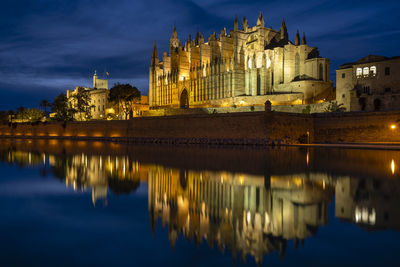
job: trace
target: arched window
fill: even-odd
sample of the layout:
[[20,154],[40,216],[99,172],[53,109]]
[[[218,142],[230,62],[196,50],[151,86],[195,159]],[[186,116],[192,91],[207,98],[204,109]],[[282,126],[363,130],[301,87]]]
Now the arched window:
[[248,60],[248,68],[251,69],[252,65],[252,61],[249,55]]
[[298,53],[296,53],[295,60],[295,77],[301,76],[300,75],[300,58]]
[[370,68],[370,72],[371,76],[375,76],[376,74],[376,66],[371,66]]
[[322,80],[323,80],[323,67],[322,63],[320,63],[319,68],[319,79]]
[[357,78],[360,78],[362,75],[362,68],[357,68],[356,73]]
[[368,67],[364,67],[363,70],[363,76],[366,77],[369,75],[369,68]]

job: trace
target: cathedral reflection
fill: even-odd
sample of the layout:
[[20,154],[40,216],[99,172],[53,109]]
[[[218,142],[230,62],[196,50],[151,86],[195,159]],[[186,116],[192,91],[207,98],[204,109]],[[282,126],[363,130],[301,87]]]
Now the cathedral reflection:
[[[53,153],[12,149],[0,149],[0,160],[22,167],[37,166],[43,175],[51,174],[65,183],[67,187],[77,191],[91,191],[93,206],[100,202],[107,204],[107,196],[110,190],[113,194],[128,194],[137,190],[141,183],[147,184],[148,194],[148,209],[151,228],[154,234],[158,222],[167,229],[172,250],[180,236],[199,244],[205,242],[211,247],[215,246],[222,251],[229,250],[235,262],[238,254],[243,262],[250,256],[258,263],[262,263],[263,255],[277,252],[283,259],[288,242],[293,241],[296,247],[317,233],[318,228],[328,223],[329,205],[335,195],[335,217],[343,221],[354,223],[367,230],[389,229],[400,230],[400,212],[398,208],[400,187],[396,165],[399,159],[390,154],[385,157],[373,157],[377,165],[368,165],[368,171],[374,174],[367,178],[362,169],[351,172],[351,176],[335,174],[332,165],[325,173],[319,169],[311,169],[323,158],[313,150],[305,150],[300,161],[296,161],[296,156],[288,157],[291,162],[304,162],[305,168],[301,171],[302,167],[284,172],[264,170],[262,175],[258,172],[223,171],[204,168],[166,167],[169,165],[139,160],[132,154],[80,153]],[[283,156],[277,164],[281,166],[290,166]],[[371,162],[372,155],[364,153],[365,161]],[[379,170],[383,176],[378,177]]]
[[156,227],[157,219],[161,218],[162,226],[168,224],[169,238],[173,248],[180,233],[187,239],[192,239],[199,244],[205,239],[210,246],[216,244],[222,252],[227,247],[235,258],[238,252],[244,261],[248,254],[253,256],[257,263],[261,263],[263,255],[277,250],[283,258],[287,240],[294,239],[296,244],[315,234],[318,227],[328,222],[328,206],[333,194],[332,188],[326,185],[322,176],[313,181],[301,175],[291,176],[276,176],[268,177],[220,172],[206,172],[182,171],[160,168],[153,169],[149,173],[148,188],[148,199],[150,219],[153,231]]

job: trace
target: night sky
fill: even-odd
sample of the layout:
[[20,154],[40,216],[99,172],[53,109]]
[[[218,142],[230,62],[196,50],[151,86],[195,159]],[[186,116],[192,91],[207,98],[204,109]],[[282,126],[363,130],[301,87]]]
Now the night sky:
[[110,74],[110,86],[117,82],[133,84],[146,94],[148,89],[148,69],[154,40],[157,41],[159,55],[168,48],[170,35],[175,22],[180,41],[185,41],[190,33],[194,37],[197,30],[202,32],[206,40],[212,32],[220,33],[224,26],[228,31],[233,29],[234,17],[237,13],[240,23],[244,15],[248,18],[250,26],[254,26],[261,10],[267,26],[279,30],[283,16],[289,31],[289,38],[293,41],[297,29],[301,32],[306,31],[308,45],[318,47],[322,56],[331,58],[331,80],[335,81],[335,70],[339,65],[356,60],[369,54],[389,56],[400,55],[400,1],[332,1],[316,0],[310,1],[222,0],[103,0],[99,1],[81,0],[2,0],[0,10],[1,21],[0,29],[0,110],[17,108],[22,105],[28,107],[38,107],[40,100],[45,99],[51,100],[60,93],[79,85],[91,86],[91,78],[95,69],[102,75],[107,70]]

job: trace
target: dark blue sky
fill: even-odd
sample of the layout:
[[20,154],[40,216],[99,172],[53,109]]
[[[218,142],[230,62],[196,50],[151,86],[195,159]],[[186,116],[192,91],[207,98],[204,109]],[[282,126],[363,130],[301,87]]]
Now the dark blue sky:
[[54,96],[77,85],[90,86],[92,73],[96,69],[102,74],[106,69],[111,75],[110,85],[117,82],[134,84],[146,95],[148,88],[148,68],[154,39],[157,40],[159,55],[168,48],[170,35],[175,21],[180,40],[186,40],[189,34],[195,35],[198,28],[206,38],[214,31],[219,33],[223,27],[232,30],[235,13],[239,18],[240,22],[245,15],[249,20],[250,27],[255,24],[261,10],[267,26],[278,29],[284,16],[289,32],[289,37],[293,41],[297,29],[306,32],[308,44],[319,48],[321,55],[331,59],[331,79],[335,80],[334,70],[341,64],[358,59],[369,54],[377,54],[387,56],[400,55],[400,6],[399,1],[349,1],[342,0],[336,1],[314,0],[310,1],[266,0],[231,1],[223,0],[100,0],[2,0],[0,11],[0,110],[14,108],[20,106],[37,107],[41,99],[52,100]]

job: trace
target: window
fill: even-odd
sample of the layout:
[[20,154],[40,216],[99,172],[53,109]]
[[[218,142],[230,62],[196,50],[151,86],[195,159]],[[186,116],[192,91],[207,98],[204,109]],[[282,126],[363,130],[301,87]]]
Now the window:
[[385,74],[386,76],[390,75],[390,67],[385,67]]
[[364,77],[368,77],[369,73],[369,68],[368,67],[364,67],[363,70],[363,75]]
[[370,87],[368,86],[364,86],[363,89],[364,93],[366,94],[370,94]]
[[301,76],[300,75],[300,58],[298,53],[296,53],[295,60],[295,77]]
[[319,80],[323,80],[323,67],[322,63],[320,63],[319,68]]
[[356,73],[357,78],[360,78],[362,75],[362,68],[357,68]]
[[385,92],[387,93],[391,92],[391,88],[385,88]]
[[345,98],[345,94],[342,94],[342,98]]
[[342,79],[346,78],[345,77],[345,73],[342,73]]
[[376,74],[376,66],[371,66],[370,70],[370,74],[371,76],[375,76]]

